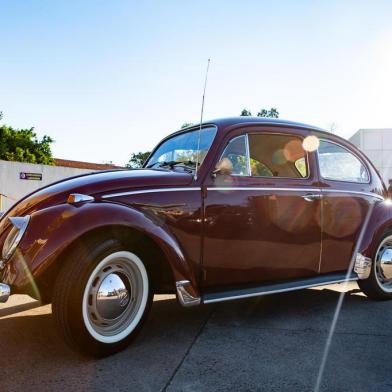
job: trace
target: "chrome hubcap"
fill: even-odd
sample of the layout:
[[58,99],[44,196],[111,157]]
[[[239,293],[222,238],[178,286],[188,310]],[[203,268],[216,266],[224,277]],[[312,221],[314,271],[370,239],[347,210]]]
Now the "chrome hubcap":
[[90,284],[86,287],[85,304],[84,304],[90,325],[99,335],[106,336],[112,336],[117,335],[126,329],[133,320],[138,312],[140,308],[143,296],[143,277],[138,267],[129,259],[120,257],[116,257],[108,260],[97,270],[93,274],[89,280]]
[[127,278],[116,273],[111,273],[104,278],[98,290],[96,301],[97,312],[105,319],[109,319],[110,320],[115,319],[123,313],[130,300],[130,295],[125,283]]
[[392,236],[385,238],[382,242],[379,247],[376,255],[375,266],[375,275],[378,283],[382,289],[386,292],[392,292]]

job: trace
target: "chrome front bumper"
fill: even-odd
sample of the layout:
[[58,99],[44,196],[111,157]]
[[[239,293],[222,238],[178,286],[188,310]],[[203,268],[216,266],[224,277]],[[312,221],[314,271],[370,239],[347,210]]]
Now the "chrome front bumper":
[[11,289],[10,291],[10,286],[7,285],[3,283],[0,283],[0,303],[8,302],[7,301],[10,295]]

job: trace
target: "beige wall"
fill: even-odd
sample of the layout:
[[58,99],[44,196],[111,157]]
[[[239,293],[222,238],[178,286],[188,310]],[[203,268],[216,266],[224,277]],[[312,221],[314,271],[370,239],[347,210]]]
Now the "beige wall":
[[388,185],[388,180],[392,178],[392,129],[388,128],[384,129],[361,129],[352,136],[349,140],[364,152],[373,163],[380,173],[386,185]]
[[[1,202],[0,211],[4,211],[11,207],[15,202],[27,194],[51,183],[70,177],[86,173],[94,172],[94,170],[73,168],[56,166],[41,165],[18,162],[12,162],[0,160],[0,194],[6,195],[1,197]],[[32,180],[20,180],[20,172],[37,173],[42,174],[42,181]]]

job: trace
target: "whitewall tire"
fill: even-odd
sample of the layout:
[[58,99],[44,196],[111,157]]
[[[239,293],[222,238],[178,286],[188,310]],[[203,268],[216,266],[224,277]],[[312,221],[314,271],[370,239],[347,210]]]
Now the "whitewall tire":
[[152,295],[148,271],[140,256],[127,249],[114,238],[97,243],[92,240],[85,246],[77,246],[69,255],[56,281],[52,306],[55,319],[67,342],[71,347],[79,351],[96,356],[104,356],[119,351],[129,344],[140,329],[148,313],[152,300]]

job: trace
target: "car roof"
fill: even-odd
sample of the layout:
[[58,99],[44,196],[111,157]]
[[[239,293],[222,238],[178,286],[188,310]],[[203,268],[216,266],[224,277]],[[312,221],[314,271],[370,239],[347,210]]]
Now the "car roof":
[[[351,144],[346,139],[318,127],[303,123],[277,118],[273,118],[249,116],[239,116],[235,117],[228,117],[202,121],[202,128],[211,125],[217,126],[221,138],[227,131],[230,127],[237,126],[255,124],[277,126],[284,126],[294,128],[306,129],[319,136],[328,136],[334,139],[341,140],[345,143]],[[200,124],[194,124],[190,126],[179,130],[170,134],[162,140],[159,144],[172,137],[179,134],[200,128]]]
[[[241,124],[247,125],[254,124],[277,126],[283,126],[287,127],[305,129],[321,139],[325,138],[332,141],[340,143],[345,146],[348,146],[361,156],[365,157],[362,151],[361,151],[352,143],[348,140],[340,136],[318,127],[303,123],[277,118],[272,118],[248,116],[240,116],[236,117],[221,118],[209,121],[203,122],[203,126],[210,125],[216,125],[218,128],[221,136],[225,134],[229,128],[237,125],[241,127]],[[195,125],[186,129],[197,129],[201,125]]]
[[[203,121],[202,126],[214,125],[218,127],[221,132],[225,132],[226,128],[231,127],[236,125],[247,124],[274,125],[275,126],[286,126],[296,128],[308,129],[308,130],[330,134],[330,133],[318,127],[303,123],[277,118],[256,117],[252,116],[239,116],[237,117],[232,117],[220,118],[209,120]],[[196,129],[201,125],[195,124],[188,127],[182,129],[170,135],[171,136],[189,130]]]
[[222,128],[226,128],[230,126],[238,125],[248,123],[262,124],[273,125],[284,125],[292,127],[297,127],[310,129],[312,130],[323,131],[321,128],[298,122],[291,121],[278,118],[256,117],[252,116],[238,116],[236,117],[219,118],[207,121],[203,121],[203,124],[214,124]]

